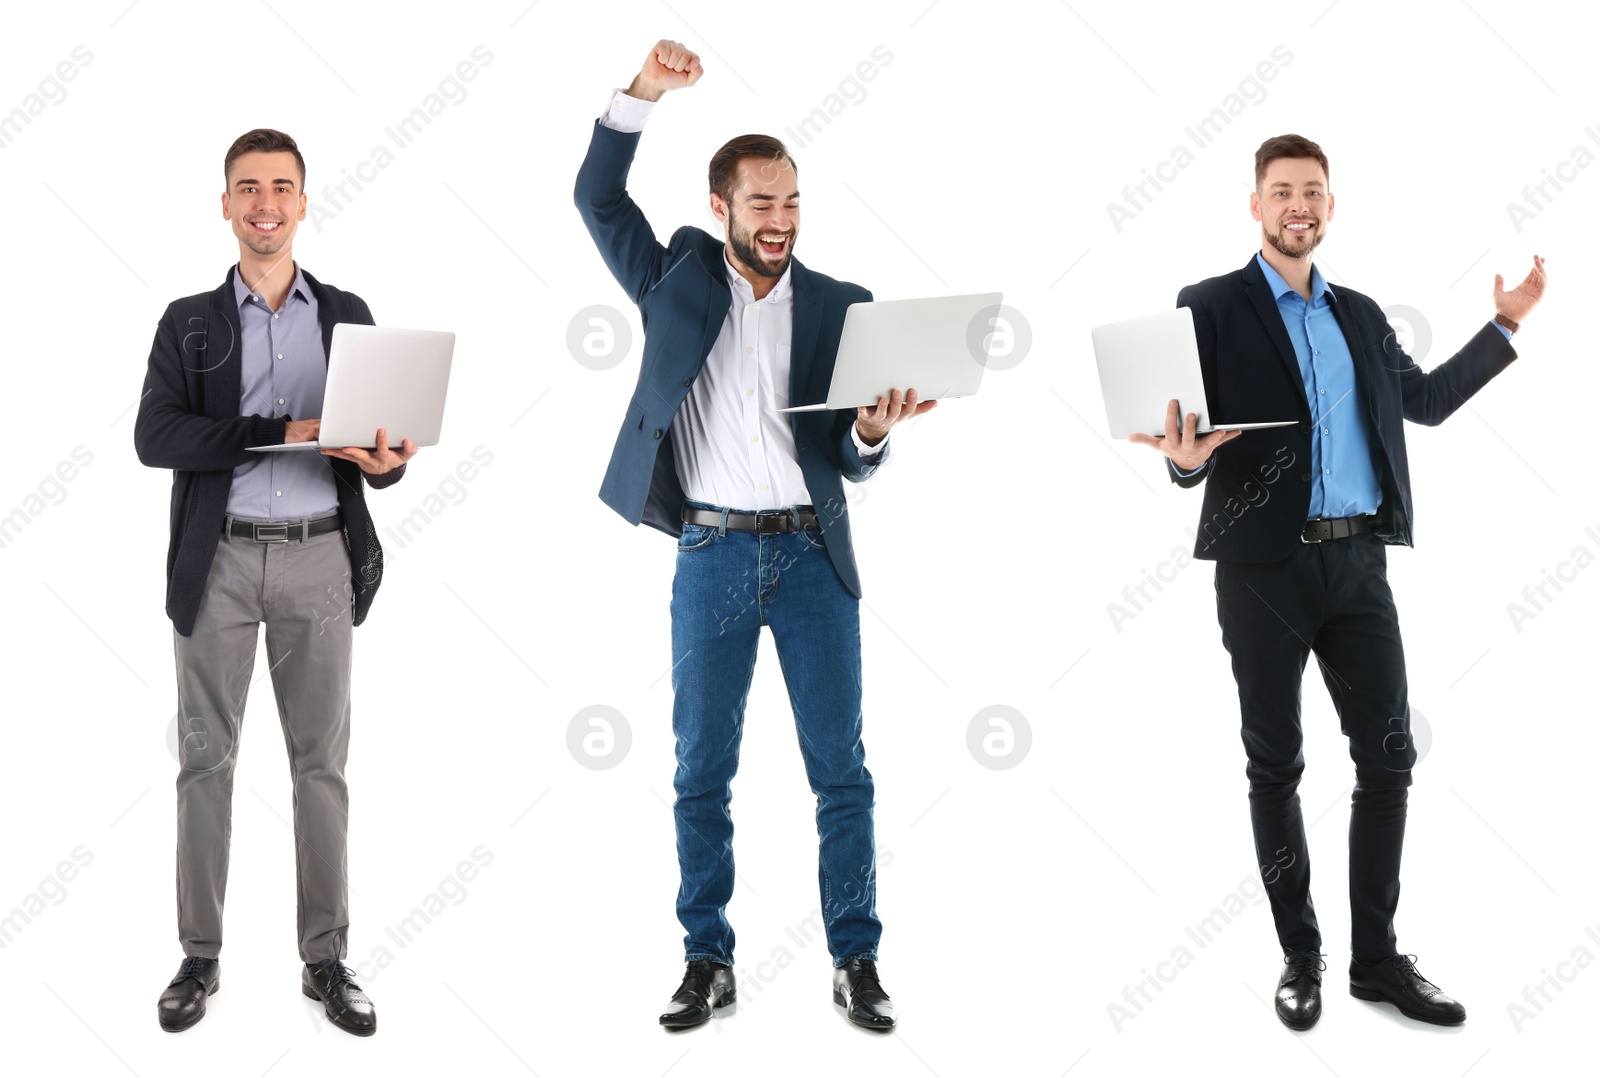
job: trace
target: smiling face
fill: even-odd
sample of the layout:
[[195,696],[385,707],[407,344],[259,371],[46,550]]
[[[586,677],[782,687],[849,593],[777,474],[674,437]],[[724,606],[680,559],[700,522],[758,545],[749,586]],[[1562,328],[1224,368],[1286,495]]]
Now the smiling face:
[[1322,242],[1333,213],[1334,198],[1327,188],[1327,177],[1319,162],[1313,158],[1281,157],[1270,162],[1256,192],[1251,195],[1251,212],[1254,219],[1261,222],[1263,242],[1284,255],[1293,258],[1308,258],[1314,248]]
[[740,160],[729,202],[716,192],[710,195],[713,213],[725,226],[730,258],[759,275],[770,278],[780,278],[788,267],[797,237],[800,215],[796,170],[787,158],[751,158]]
[[303,181],[294,155],[287,151],[243,153],[233,162],[228,174],[228,189],[222,196],[223,212],[241,246],[241,257],[248,251],[259,257],[273,257],[287,250],[300,220],[305,219],[307,200],[302,188]]

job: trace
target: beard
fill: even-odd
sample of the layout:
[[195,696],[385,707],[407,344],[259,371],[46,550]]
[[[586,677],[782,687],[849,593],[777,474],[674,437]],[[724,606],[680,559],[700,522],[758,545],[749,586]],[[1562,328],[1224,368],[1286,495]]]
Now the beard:
[[787,269],[793,253],[797,237],[797,229],[787,233],[788,240],[783,257],[775,266],[761,249],[755,238],[756,232],[740,233],[730,221],[728,228],[728,241],[738,259],[759,275],[770,278],[780,278]]
[[1313,230],[1306,234],[1310,241],[1308,245],[1300,246],[1292,246],[1293,240],[1286,240],[1281,237],[1281,229],[1270,231],[1263,229],[1267,243],[1280,253],[1291,258],[1308,257],[1326,236],[1321,220],[1313,221]]

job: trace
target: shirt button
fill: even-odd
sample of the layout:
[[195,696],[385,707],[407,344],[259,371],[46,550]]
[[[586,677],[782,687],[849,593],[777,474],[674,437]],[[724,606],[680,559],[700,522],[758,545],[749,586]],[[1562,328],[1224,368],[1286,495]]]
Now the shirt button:
[[749,353],[753,351],[753,347],[747,345],[744,352]]
[[755,310],[755,304],[750,302],[746,307],[747,312]]
[[285,398],[279,398],[277,402],[280,406],[286,403]]
[[768,483],[761,483],[758,488],[762,491],[766,491],[768,488]]
[[1323,390],[1319,390],[1319,394],[1322,395],[1326,395],[1326,391],[1325,389]]
[[1327,468],[1324,469],[1324,474],[1331,474],[1331,469]]
[[1328,428],[1324,427],[1322,431],[1324,435],[1328,435],[1330,433],[1329,432]]
[[752,435],[750,439],[753,444],[759,442],[759,435]]
[[280,489],[279,491],[275,491],[275,496],[277,496],[281,497],[282,496],[282,492]]
[[275,356],[278,360],[282,360],[284,358],[283,354],[279,353]]
[[755,390],[752,388],[746,390],[748,396],[753,396]]

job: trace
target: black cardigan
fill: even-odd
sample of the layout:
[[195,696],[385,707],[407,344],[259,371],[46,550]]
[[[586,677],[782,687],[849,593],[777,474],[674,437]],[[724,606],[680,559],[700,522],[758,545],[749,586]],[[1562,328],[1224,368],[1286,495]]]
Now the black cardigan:
[[[142,464],[173,470],[166,611],[180,635],[191,635],[224,522],[234,467],[258,458],[248,447],[284,443],[286,419],[240,414],[241,330],[232,279],[237,267],[232,267],[220,288],[171,302],[157,326],[134,430],[135,450]],[[327,456],[337,481],[343,532],[352,567],[352,624],[361,625],[382,579],[382,549],[364,500],[363,479],[375,488],[389,487],[403,477],[404,465],[382,476],[366,475],[356,463]],[[340,322],[374,325],[369,308],[358,296],[320,283],[302,268],[301,272],[317,301],[325,355],[330,351],[333,326]]]

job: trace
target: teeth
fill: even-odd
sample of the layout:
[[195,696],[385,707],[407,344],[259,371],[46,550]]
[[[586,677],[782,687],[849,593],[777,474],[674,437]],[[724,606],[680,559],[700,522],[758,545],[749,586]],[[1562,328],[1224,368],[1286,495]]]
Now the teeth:
[[255,222],[255,227],[265,230],[275,230],[278,226],[278,222]]

